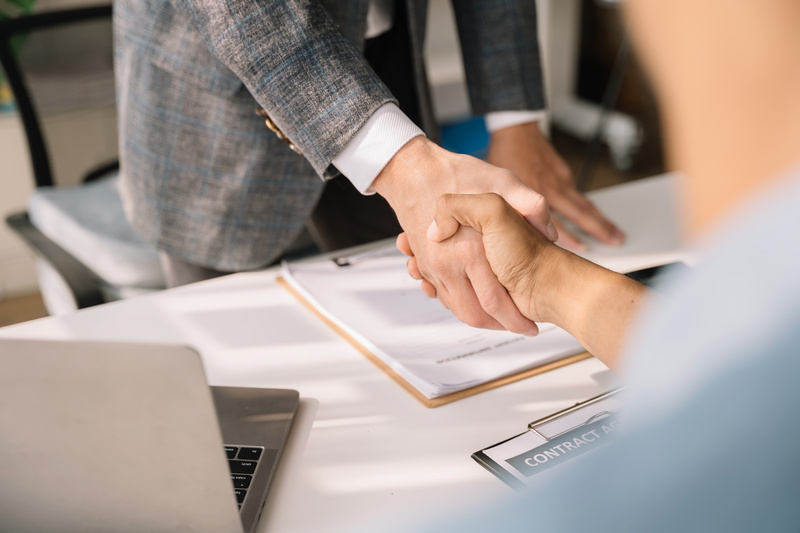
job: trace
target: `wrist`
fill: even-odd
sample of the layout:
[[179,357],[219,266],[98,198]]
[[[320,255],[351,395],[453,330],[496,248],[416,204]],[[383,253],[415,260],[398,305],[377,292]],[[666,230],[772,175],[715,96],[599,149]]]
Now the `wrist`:
[[530,291],[528,299],[530,306],[528,312],[524,314],[531,320],[552,323],[564,328],[565,316],[565,308],[568,304],[569,292],[569,284],[576,282],[570,272],[577,265],[572,265],[570,254],[553,243],[537,250],[528,256],[535,258],[528,266],[530,277],[533,281],[529,283]]
[[[417,202],[416,196],[423,192],[428,196],[434,195],[429,182],[425,185],[425,175],[430,176],[437,161],[441,155],[437,153],[445,151],[424,136],[419,136],[411,139],[394,155],[374,180],[372,186],[376,192],[385,198],[396,212]],[[433,197],[432,202],[436,201],[437,197]]]
[[644,286],[619,273],[609,270],[553,245],[558,251],[559,259],[551,262],[551,276],[542,292],[542,319],[558,326],[572,334],[593,355],[613,369],[616,365],[620,347],[639,303],[647,291]]
[[540,127],[538,122],[526,122],[528,123],[517,124],[495,130],[490,135],[490,143],[505,143],[517,141],[524,141],[536,137],[543,137]]

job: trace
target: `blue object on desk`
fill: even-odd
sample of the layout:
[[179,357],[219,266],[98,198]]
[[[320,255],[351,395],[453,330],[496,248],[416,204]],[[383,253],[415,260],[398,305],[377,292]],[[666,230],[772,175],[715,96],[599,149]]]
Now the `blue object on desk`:
[[488,149],[489,139],[489,134],[486,128],[483,116],[476,116],[442,125],[441,130],[442,147],[452,152],[470,155],[482,159],[486,157]]

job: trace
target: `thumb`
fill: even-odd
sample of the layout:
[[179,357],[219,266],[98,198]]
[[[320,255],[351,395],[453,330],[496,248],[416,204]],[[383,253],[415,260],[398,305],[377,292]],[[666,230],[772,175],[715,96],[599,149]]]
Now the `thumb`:
[[468,226],[483,234],[490,228],[494,220],[504,212],[509,207],[499,195],[492,193],[485,194],[444,194],[438,200],[435,218],[428,230],[427,235],[428,239],[435,242],[441,242],[453,236],[458,230],[460,226]]
[[461,210],[458,205],[458,197],[463,195],[445,194],[438,199],[435,217],[428,229],[426,235],[428,239],[434,242],[441,242],[453,236],[458,230],[460,226],[460,222],[456,215]]

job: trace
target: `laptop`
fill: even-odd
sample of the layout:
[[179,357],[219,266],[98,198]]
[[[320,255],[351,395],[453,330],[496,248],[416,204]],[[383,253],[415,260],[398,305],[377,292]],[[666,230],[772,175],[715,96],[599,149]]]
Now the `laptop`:
[[214,532],[249,533],[255,529],[299,403],[298,392],[290,390],[207,386],[199,355],[188,347],[138,344],[0,339],[0,531],[6,532]]

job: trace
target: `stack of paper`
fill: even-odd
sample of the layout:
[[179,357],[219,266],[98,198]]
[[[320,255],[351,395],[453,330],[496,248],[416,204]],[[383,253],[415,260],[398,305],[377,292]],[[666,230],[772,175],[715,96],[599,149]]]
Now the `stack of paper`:
[[324,258],[283,264],[282,275],[285,280],[324,316],[336,325],[429,399],[435,398],[529,370],[583,351],[583,347],[568,333],[550,324],[539,324],[540,332],[537,337],[528,337],[504,331],[492,331],[473,328],[462,323],[436,300],[427,298],[415,280],[407,274],[406,259],[391,242],[363,253],[347,257]]

